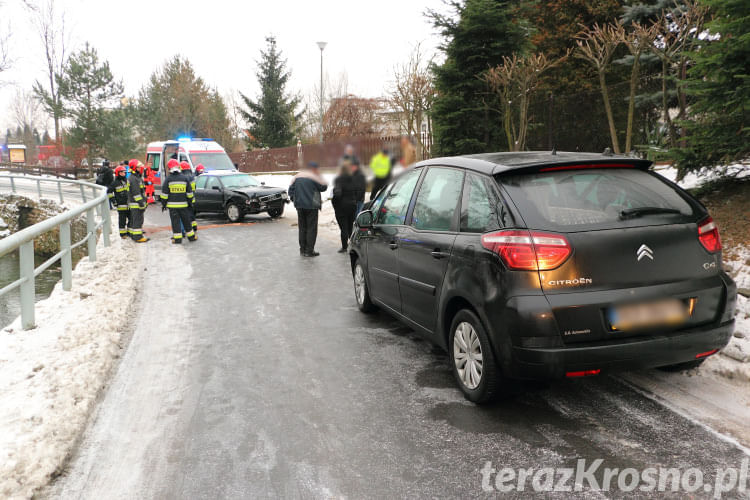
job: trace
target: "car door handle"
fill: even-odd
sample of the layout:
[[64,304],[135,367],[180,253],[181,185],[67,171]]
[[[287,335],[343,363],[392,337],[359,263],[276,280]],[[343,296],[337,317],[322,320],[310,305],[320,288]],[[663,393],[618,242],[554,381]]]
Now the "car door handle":
[[389,245],[390,249],[395,250],[398,248],[398,243],[397,243],[394,241],[393,241],[389,243]]
[[431,252],[432,257],[436,259],[440,259],[451,256],[449,255],[451,254],[447,252],[443,252],[438,249],[435,249],[435,250]]

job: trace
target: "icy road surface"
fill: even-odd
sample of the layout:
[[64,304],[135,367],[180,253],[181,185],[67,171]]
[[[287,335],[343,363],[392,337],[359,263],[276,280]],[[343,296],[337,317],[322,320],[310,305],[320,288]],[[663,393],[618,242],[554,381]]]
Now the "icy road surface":
[[[333,239],[321,238],[319,259],[300,259],[290,216],[275,222],[258,216],[256,224],[204,229],[195,245],[169,246],[169,231],[154,233],[143,261],[148,270],[131,342],[75,457],[45,495],[66,498],[335,498],[458,497],[483,496],[480,470],[488,460],[498,467],[574,467],[578,458],[603,459],[606,467],[697,467],[710,479],[716,467],[739,467],[745,455],[741,449],[609,377],[555,383],[546,388],[534,388],[491,407],[478,407],[465,401],[455,386],[444,354],[383,313],[365,317],[355,308],[348,258],[337,253]],[[166,219],[153,207],[148,214],[151,225],[166,226]]]

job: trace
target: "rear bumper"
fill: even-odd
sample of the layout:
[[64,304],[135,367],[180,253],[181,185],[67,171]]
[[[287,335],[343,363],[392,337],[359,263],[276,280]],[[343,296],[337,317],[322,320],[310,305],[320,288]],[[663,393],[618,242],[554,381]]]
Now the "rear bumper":
[[512,364],[509,375],[517,378],[542,380],[564,378],[566,372],[589,370],[614,371],[650,368],[680,363],[695,360],[697,354],[725,347],[731,338],[734,327],[734,319],[718,326],[707,326],[665,335],[623,339],[618,339],[617,343],[604,343],[578,344],[568,347],[542,348],[531,348],[513,347]]

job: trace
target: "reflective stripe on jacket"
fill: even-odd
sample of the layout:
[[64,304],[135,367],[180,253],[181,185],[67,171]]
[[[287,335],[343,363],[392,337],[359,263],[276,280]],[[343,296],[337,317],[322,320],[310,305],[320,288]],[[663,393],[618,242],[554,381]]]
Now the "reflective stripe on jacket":
[[145,187],[141,177],[135,173],[132,173],[128,179],[128,204],[131,209],[136,208],[145,209],[146,203],[144,198],[145,192]]
[[166,180],[162,185],[160,199],[165,202],[167,208],[188,208],[189,204],[193,202],[193,190],[188,177],[180,173],[170,173]]

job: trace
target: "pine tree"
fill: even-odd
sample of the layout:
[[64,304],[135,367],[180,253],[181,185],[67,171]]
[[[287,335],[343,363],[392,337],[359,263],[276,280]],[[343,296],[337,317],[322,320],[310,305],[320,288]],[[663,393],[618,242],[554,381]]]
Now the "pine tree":
[[69,141],[75,147],[85,147],[90,173],[92,173],[94,158],[102,155],[107,143],[111,138],[111,130],[106,121],[106,108],[111,107],[123,94],[122,84],[116,81],[107,62],[100,62],[96,49],[86,43],[84,48],[71,56],[65,65],[62,75],[57,76],[58,87],[64,103],[65,114],[73,119],[73,125],[69,131]]
[[446,57],[444,64],[434,67],[436,96],[432,111],[435,148],[443,155],[452,155],[483,152],[502,149],[507,146],[495,99],[479,77],[484,71],[503,63],[502,56],[509,56],[526,48],[527,31],[524,20],[514,17],[509,2],[498,0],[463,0],[449,3],[455,9],[454,18],[430,10],[426,13],[445,40],[441,47]]
[[249,134],[248,147],[265,147],[274,148],[294,145],[299,132],[302,113],[297,111],[301,101],[300,97],[296,95],[288,95],[286,89],[290,74],[286,69],[286,63],[277,47],[275,37],[266,37],[267,47],[262,51],[257,76],[260,87],[260,97],[255,101],[240,92],[240,96],[247,108],[239,110],[241,115],[249,123]]
[[750,3],[746,0],[701,0],[702,4],[709,6],[714,16],[707,26],[711,36],[704,37],[704,45],[692,54],[694,65],[689,69],[686,90],[691,100],[689,107],[690,120],[682,123],[687,135],[687,147],[677,150],[677,163],[681,176],[690,171],[725,166],[734,162],[747,161],[750,156]]
[[139,113],[138,120],[139,128],[146,141],[172,139],[182,136],[213,138],[227,149],[232,150],[234,139],[231,134],[229,120],[225,104],[216,90],[209,87],[201,77],[197,76],[191,62],[176,55],[152,74],[148,82],[140,91],[137,105]]

